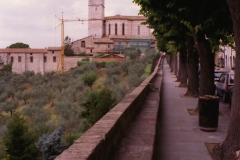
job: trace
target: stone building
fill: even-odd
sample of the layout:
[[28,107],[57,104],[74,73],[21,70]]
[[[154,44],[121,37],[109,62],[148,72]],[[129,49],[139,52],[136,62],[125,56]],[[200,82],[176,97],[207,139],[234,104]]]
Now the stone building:
[[[12,63],[12,72],[17,73],[21,73],[28,70],[29,71],[34,71],[35,73],[39,73],[43,74],[46,72],[56,71],[57,66],[60,53],[60,48],[52,47],[50,47],[46,49],[40,49],[20,48],[17,49],[13,48],[0,49],[0,62],[1,62],[5,65],[11,63]],[[69,70],[70,68],[78,66],[77,65],[77,61],[81,61],[83,59],[80,57],[66,57],[64,58],[65,70]]]
[[83,38],[72,42],[72,48],[75,54],[84,53],[91,54],[102,53],[118,53],[122,51],[127,47],[135,47],[140,49],[143,51],[153,46],[153,37],[150,32],[150,30],[146,25],[142,25],[142,22],[145,22],[146,17],[142,16],[128,16],[118,15],[106,17],[104,16],[105,6],[104,0],[89,0],[88,11],[89,11],[88,32],[88,37]]
[[218,67],[230,69],[235,68],[236,53],[234,49],[233,49],[229,46],[221,46],[220,49],[220,51],[215,54],[215,63]]

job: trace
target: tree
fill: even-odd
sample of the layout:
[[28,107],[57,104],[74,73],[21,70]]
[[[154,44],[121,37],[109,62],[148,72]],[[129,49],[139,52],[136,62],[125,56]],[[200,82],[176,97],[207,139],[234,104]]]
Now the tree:
[[16,99],[11,99],[10,101],[6,101],[6,102],[1,104],[0,107],[1,110],[6,112],[10,112],[11,116],[12,116],[14,111],[18,106],[18,101],[14,100]]
[[5,65],[4,66],[1,70],[0,73],[0,75],[4,75],[10,73],[12,73],[12,63],[10,63]]
[[21,42],[17,42],[17,43],[12,44],[6,48],[30,48],[28,44],[25,44]]
[[128,55],[130,58],[131,59],[135,59],[139,57],[141,53],[142,52],[138,49],[131,47],[133,48],[126,48],[124,52],[124,54],[127,58]]
[[240,1],[238,0],[227,0],[227,2],[231,12],[231,16],[233,21],[234,37],[236,48],[236,58],[235,75],[234,84],[233,97],[231,111],[230,123],[228,129],[227,135],[224,141],[219,145],[214,148],[214,152],[216,160],[232,160],[239,159],[239,155],[237,158],[236,152],[239,151],[240,145],[240,136],[239,138],[240,132],[240,127],[239,123],[240,119],[240,110],[239,106],[240,96],[240,89],[239,91],[240,83],[240,32]]
[[90,126],[97,122],[100,118],[101,118],[111,109],[115,106],[116,102],[116,98],[112,95],[112,91],[106,88],[103,88],[102,90],[98,92],[94,91],[90,92],[86,95],[85,101],[81,104],[84,108],[85,109],[81,114],[80,113],[81,117],[86,118],[87,122],[88,124],[89,122]]
[[53,132],[53,133],[49,135],[45,134],[41,136],[36,144],[36,147],[40,150],[42,154],[42,158],[45,160],[52,160],[62,153],[67,147],[67,145],[66,143],[61,141],[61,136],[63,135],[63,131],[60,127]]
[[85,73],[82,77],[83,82],[88,85],[91,89],[92,91],[92,87],[97,78],[97,74],[95,72],[91,72],[89,73]]
[[73,56],[74,54],[73,49],[72,51],[71,45],[72,41],[71,43],[71,38],[67,36],[66,36],[64,40],[64,54],[67,56]]
[[[205,75],[201,75],[200,84],[205,84],[200,86],[200,95],[214,95],[214,56],[213,52],[219,49],[220,39],[227,43],[227,38],[232,32],[232,27],[228,24],[232,22],[231,21],[229,9],[227,8],[225,0],[215,1],[217,0],[209,1],[194,0],[192,1],[187,0],[181,1],[169,0],[165,1],[145,0],[134,0],[134,2],[141,6],[140,14],[148,17],[146,23],[151,25],[149,26],[154,29],[154,34],[158,43],[158,47],[162,47],[165,49],[163,45],[161,45],[162,42],[167,43],[171,37],[175,42],[179,42],[179,36],[175,35],[183,35],[185,36],[184,40],[190,36],[190,37],[194,38],[194,45],[200,57],[201,70]],[[218,17],[222,14],[221,18]]]
[[36,146],[35,148],[34,139],[35,141],[33,134],[29,132],[28,127],[24,118],[18,114],[14,114],[12,118],[7,125],[8,132],[7,133],[3,138],[4,149],[6,153],[6,159],[15,160],[27,160],[25,159],[32,160],[36,160],[38,155],[38,152]]

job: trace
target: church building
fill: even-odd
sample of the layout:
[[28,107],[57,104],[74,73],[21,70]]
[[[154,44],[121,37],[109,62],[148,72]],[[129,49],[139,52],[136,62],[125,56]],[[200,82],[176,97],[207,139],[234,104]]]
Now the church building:
[[104,0],[89,0],[88,3],[89,21],[88,22],[88,37],[83,38],[72,42],[72,48],[75,54],[84,53],[90,54],[103,53],[120,53],[127,47],[135,47],[140,49],[143,51],[153,46],[153,37],[150,32],[150,29],[146,26],[141,23],[146,21],[146,17],[142,16],[134,16],[118,15],[105,17],[105,4]]

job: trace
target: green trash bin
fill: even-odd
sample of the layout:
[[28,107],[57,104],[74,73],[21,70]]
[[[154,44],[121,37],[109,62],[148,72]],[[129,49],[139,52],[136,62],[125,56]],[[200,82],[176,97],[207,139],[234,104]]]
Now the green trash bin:
[[218,127],[218,123],[219,107],[219,98],[220,97],[216,96],[209,95],[199,96],[199,128],[204,131],[216,131]]

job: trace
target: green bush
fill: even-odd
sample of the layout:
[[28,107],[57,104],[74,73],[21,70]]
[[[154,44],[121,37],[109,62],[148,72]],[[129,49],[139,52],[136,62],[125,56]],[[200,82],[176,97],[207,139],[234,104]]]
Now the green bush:
[[95,123],[101,118],[111,109],[115,106],[116,102],[116,98],[112,95],[112,91],[106,88],[103,88],[102,90],[98,92],[96,91],[89,92],[86,96],[85,101],[81,104],[84,108],[85,109],[81,114],[80,113],[81,117],[86,118],[87,122],[91,126]]
[[82,53],[80,53],[79,56],[86,56],[88,55],[84,52]]
[[101,57],[106,54],[104,53],[99,53],[92,58],[95,58]]
[[82,66],[90,63],[89,61],[78,61],[77,64],[78,66]]
[[98,62],[97,65],[99,68],[105,68],[107,64],[108,63],[104,61],[102,62]]

